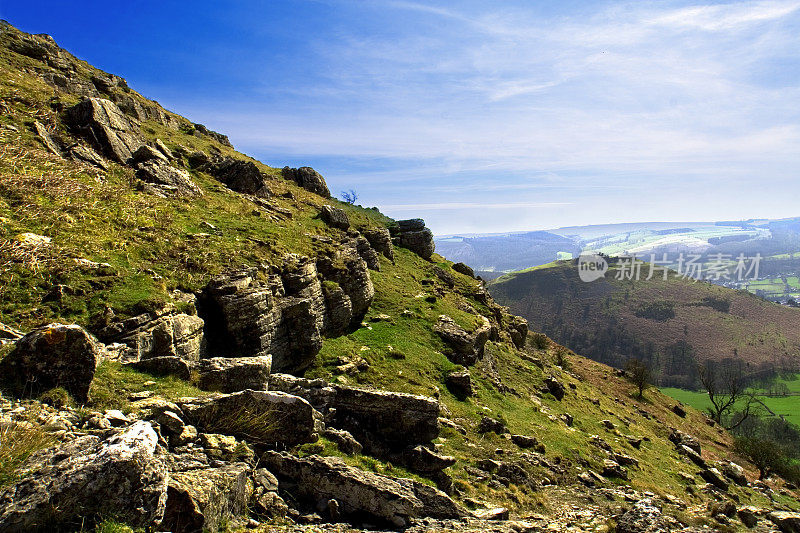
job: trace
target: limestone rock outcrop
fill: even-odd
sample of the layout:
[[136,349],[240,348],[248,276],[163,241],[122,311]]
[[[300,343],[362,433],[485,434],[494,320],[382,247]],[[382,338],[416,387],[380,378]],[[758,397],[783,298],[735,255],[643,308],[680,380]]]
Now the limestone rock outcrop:
[[435,246],[432,233],[430,229],[425,227],[425,222],[421,219],[398,220],[396,225],[391,227],[390,230],[397,244],[412,251],[424,259],[430,259],[435,250]]
[[363,235],[367,240],[372,248],[377,252],[384,255],[387,259],[394,260],[394,252],[391,235],[387,228],[371,228],[363,231]]
[[347,230],[350,226],[349,218],[344,210],[328,205],[323,205],[320,211],[320,218],[329,226],[343,230]]
[[310,167],[291,168],[287,166],[282,169],[282,174],[285,179],[292,181],[301,187],[309,191],[319,195],[325,198],[331,198],[330,192],[324,178],[317,171]]
[[335,500],[342,516],[366,517],[398,527],[407,526],[412,518],[424,516],[443,518],[456,518],[467,515],[466,511],[456,504],[445,494],[426,485],[406,479],[397,479],[364,471],[347,465],[339,458],[312,456],[300,459],[284,453],[268,452],[261,458],[265,465],[281,479],[289,481],[298,497],[314,502]]
[[143,144],[143,140],[129,118],[125,116],[115,103],[107,99],[92,97],[84,100],[65,111],[64,118],[65,123],[77,134],[84,138],[107,157],[120,163],[125,163],[138,148]]
[[120,343],[127,346],[122,358],[126,361],[136,361],[159,357],[176,357],[189,361],[198,361],[204,349],[203,329],[204,321],[200,317],[175,312],[173,308],[164,308],[159,310],[141,314],[122,321],[116,321],[97,331],[98,337],[107,344]]

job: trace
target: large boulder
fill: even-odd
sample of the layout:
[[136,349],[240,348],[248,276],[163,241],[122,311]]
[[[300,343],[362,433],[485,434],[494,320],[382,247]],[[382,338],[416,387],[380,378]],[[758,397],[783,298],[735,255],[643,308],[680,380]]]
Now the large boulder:
[[767,518],[776,525],[781,532],[786,533],[800,533],[800,513],[785,511],[776,511],[768,513]]
[[323,177],[317,171],[310,167],[291,168],[287,166],[282,169],[282,174],[285,179],[293,181],[301,187],[322,197],[327,198],[331,197],[328,187]]
[[393,449],[430,442],[438,436],[439,431],[438,420],[440,414],[439,403],[433,398],[405,393],[337,386],[335,395],[329,405],[328,419],[332,426],[349,431],[369,451],[377,451],[389,448]]
[[421,219],[399,220],[390,230],[398,245],[408,249],[425,259],[430,259],[435,250],[435,246],[431,230],[425,227],[425,222]]
[[318,438],[319,415],[305,399],[281,392],[245,390],[240,392],[203,399],[196,399],[180,404],[181,409],[191,423],[203,431],[230,435],[246,440],[251,444],[268,445],[278,444],[291,446],[304,443],[315,442]]
[[194,182],[191,177],[186,171],[173,167],[167,162],[156,159],[151,159],[146,161],[136,164],[136,178],[147,184],[151,191],[163,196],[193,197],[202,196],[203,192]]
[[69,443],[34,454],[24,467],[28,473],[24,479],[0,492],[0,532],[47,531],[54,527],[82,529],[98,518],[111,516],[132,527],[148,527],[162,518],[166,497],[168,473],[164,462],[156,453],[158,436],[149,423],[140,421],[107,440],[92,436],[81,437]]
[[462,328],[450,317],[446,315],[441,315],[434,326],[434,331],[440,336],[447,346],[445,354],[452,362],[466,366],[474,365],[483,355],[485,345],[492,327],[488,320],[482,317],[482,324],[471,333]]
[[246,389],[261,390],[266,390],[271,369],[272,359],[271,355],[252,357],[231,358],[219,357],[200,360],[198,386],[203,390],[223,392],[227,393],[241,391]]
[[79,402],[87,402],[90,385],[97,367],[104,355],[104,346],[79,326],[53,323],[35,330],[18,340],[14,350],[0,361],[0,376],[11,379],[18,390],[33,394],[56,387],[63,387]]
[[250,467],[243,463],[235,463],[216,468],[208,468],[172,473],[169,482],[164,517],[160,526],[160,530],[168,530],[174,533],[215,532],[225,529],[242,516],[246,514],[247,506],[253,491],[253,484],[249,479]]
[[264,198],[268,198],[271,194],[267,185],[265,176],[260,171],[253,161],[245,161],[227,157],[215,162],[207,169],[210,174],[230,188],[235,191]]
[[124,360],[133,361],[159,357],[176,357],[190,361],[199,361],[203,349],[204,341],[203,337],[204,321],[197,316],[178,313],[168,309],[144,313],[122,321],[113,322],[97,332],[99,338],[106,343],[120,343],[128,346],[123,355]]
[[111,100],[93,97],[84,100],[65,111],[64,122],[77,134],[83,137],[92,144],[107,157],[120,163],[126,163],[134,151],[143,144],[143,139],[134,125]]
[[268,452],[262,457],[262,462],[281,480],[288,480],[295,497],[315,503],[333,500],[337,503],[340,515],[346,518],[376,520],[398,527],[407,526],[412,518],[426,516],[440,518],[456,518],[464,516],[468,513],[455,503],[445,494],[426,485],[406,479],[397,479],[364,471],[347,465],[340,458],[311,456],[300,459],[284,453]]

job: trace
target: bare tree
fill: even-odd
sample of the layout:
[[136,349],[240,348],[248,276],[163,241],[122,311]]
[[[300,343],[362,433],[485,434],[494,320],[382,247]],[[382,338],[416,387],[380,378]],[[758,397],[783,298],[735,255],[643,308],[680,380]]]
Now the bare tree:
[[642,361],[638,359],[632,358],[627,361],[625,368],[627,377],[638,389],[638,399],[642,400],[644,391],[651,385],[652,375],[650,367]]
[[351,205],[355,204],[356,200],[358,199],[358,195],[356,191],[352,189],[340,192],[340,196],[342,200]]
[[709,399],[712,405],[708,408],[708,412],[712,419],[729,430],[737,428],[747,419],[756,412],[760,405],[757,397],[753,391],[748,388],[746,378],[741,365],[734,363],[730,364],[714,365],[710,363],[698,365],[698,374],[701,384],[708,394]]

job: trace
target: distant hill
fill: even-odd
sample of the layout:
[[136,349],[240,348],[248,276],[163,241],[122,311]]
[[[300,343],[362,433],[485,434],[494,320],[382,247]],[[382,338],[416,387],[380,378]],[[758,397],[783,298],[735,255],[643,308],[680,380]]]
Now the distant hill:
[[464,262],[478,271],[495,271],[502,272],[521,269],[550,262],[560,258],[559,253],[580,254],[581,248],[571,238],[544,231],[474,236],[452,236],[437,238],[436,243],[437,252],[455,262]]
[[527,318],[533,331],[541,331],[577,352],[604,363],[620,367],[631,357],[647,360],[658,370],[661,384],[689,387],[695,382],[695,363],[709,360],[740,359],[750,365],[752,372],[772,373],[777,370],[797,368],[800,357],[800,310],[768,302],[751,294],[703,282],[695,282],[671,276],[669,280],[623,281],[615,279],[617,269],[613,264],[605,277],[590,283],[581,282],[574,261],[563,261],[499,277],[490,283],[489,290],[498,301],[510,307],[513,312]]

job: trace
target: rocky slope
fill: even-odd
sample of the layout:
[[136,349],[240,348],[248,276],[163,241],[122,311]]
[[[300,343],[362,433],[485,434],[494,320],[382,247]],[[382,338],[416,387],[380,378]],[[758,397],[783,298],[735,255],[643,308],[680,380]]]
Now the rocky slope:
[[346,531],[362,528],[420,531],[666,531],[708,527],[796,530],[800,507],[793,488],[777,478],[757,482],[753,467],[730,452],[730,437],[699,413],[682,409],[654,390],[641,402],[632,398],[632,386],[611,369],[575,355],[538,334],[531,340],[525,321],[497,304],[467,267],[441,259],[422,220],[392,221],[376,211],[331,200],[323,177],[311,168],[272,168],[236,152],[224,136],[167,111],[133,91],[122,78],[99,71],[62,50],[47,36],[26,35],[3,23],[0,38],[0,258],[0,377],[0,532],[97,529],[103,531],[152,530],[182,532],[254,529],[265,531]]

